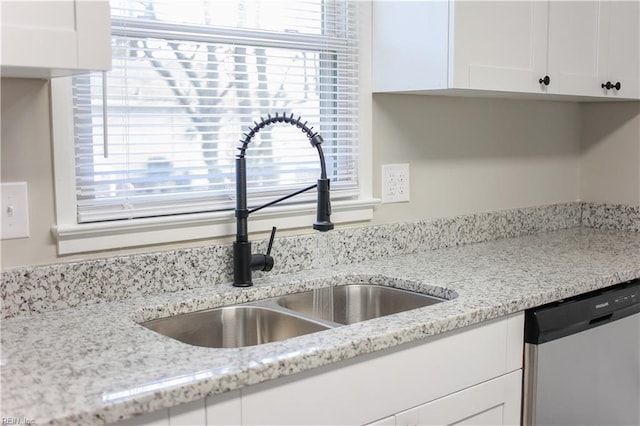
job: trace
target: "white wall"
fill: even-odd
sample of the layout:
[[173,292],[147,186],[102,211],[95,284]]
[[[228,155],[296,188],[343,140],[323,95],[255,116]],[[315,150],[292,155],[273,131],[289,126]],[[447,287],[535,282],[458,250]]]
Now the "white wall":
[[640,102],[625,102],[623,103],[596,103],[584,105],[582,122],[579,197],[583,200],[587,201],[640,206]]

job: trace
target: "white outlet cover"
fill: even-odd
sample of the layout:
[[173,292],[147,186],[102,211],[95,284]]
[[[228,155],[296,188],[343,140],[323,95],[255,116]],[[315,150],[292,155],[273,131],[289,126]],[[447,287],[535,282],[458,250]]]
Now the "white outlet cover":
[[381,184],[382,192],[381,196],[382,200],[382,203],[389,203],[408,202],[410,199],[410,167],[408,163],[401,164],[388,164],[382,165],[382,186]]
[[18,183],[2,183],[0,187],[0,192],[1,204],[0,211],[1,233],[0,237],[4,240],[9,239],[26,238],[30,236],[28,204],[27,182],[20,182]]

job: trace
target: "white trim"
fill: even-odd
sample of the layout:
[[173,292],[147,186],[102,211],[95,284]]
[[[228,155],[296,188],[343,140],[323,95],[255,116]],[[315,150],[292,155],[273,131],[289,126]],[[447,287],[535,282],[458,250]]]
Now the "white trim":
[[56,220],[58,224],[66,224],[77,223],[76,214],[77,210],[75,186],[74,141],[73,116],[72,81],[70,77],[51,79],[50,88],[52,132],[52,142],[54,181],[55,187]]
[[[73,128],[71,78],[58,78],[51,80],[51,103],[56,211],[57,224],[52,227],[60,255],[156,244],[163,244],[234,235],[235,231],[235,219],[232,211],[219,212],[85,224],[78,224],[76,210]],[[360,44],[360,110],[359,176],[360,196],[358,200],[332,201],[332,221],[337,224],[349,222],[372,220],[374,207],[380,201],[372,197],[372,120],[371,73],[371,2],[363,2],[359,4]],[[249,222],[249,232],[267,231],[273,226],[283,229],[308,227],[311,233],[311,225],[315,219],[315,203],[286,206],[274,206],[251,215]]]
[[252,30],[241,28],[229,28],[191,24],[186,25],[178,23],[150,21],[121,17],[111,17],[112,33],[117,36],[138,37],[147,37],[163,39],[169,34],[175,39],[195,42],[216,43],[253,46],[257,44],[267,47],[282,48],[302,50],[316,50],[320,46],[329,49],[345,50],[347,44],[343,39],[305,33],[301,35],[296,32],[292,33],[282,33],[258,30]]
[[[56,225],[52,226],[52,233],[56,237],[59,255],[156,244],[162,244],[235,235],[235,219],[232,211],[205,213],[109,222],[78,224],[75,194],[75,180],[71,78],[51,79],[51,112],[52,122],[56,211]],[[335,224],[372,220],[373,208],[380,200],[373,198],[373,181],[371,71],[371,5],[368,1],[359,3],[360,88],[359,99],[359,175],[360,196],[357,200],[332,201],[333,212],[331,219]],[[306,228],[311,232],[311,225],[315,220],[315,203],[271,207],[252,214],[249,219],[249,232],[268,231],[273,226],[283,229]]]
[[[153,218],[136,219],[125,221],[102,222],[90,224],[74,224],[52,226],[52,231],[57,240],[59,255],[129,247],[177,242],[234,235],[235,231],[235,220],[233,211],[217,212]],[[273,225],[283,229],[307,227],[311,230],[311,225],[315,219],[315,203],[298,206],[275,206],[255,213],[249,217],[249,232],[269,231]],[[373,207],[380,200],[370,199],[366,201],[346,201],[332,203],[332,221],[339,223],[369,220],[373,217]]]
[[373,101],[372,92],[372,35],[373,27],[372,2],[368,0],[359,2],[358,7],[358,12],[359,84],[359,127],[359,154],[359,172],[358,170],[360,197],[364,199],[373,199],[373,120],[372,105]]

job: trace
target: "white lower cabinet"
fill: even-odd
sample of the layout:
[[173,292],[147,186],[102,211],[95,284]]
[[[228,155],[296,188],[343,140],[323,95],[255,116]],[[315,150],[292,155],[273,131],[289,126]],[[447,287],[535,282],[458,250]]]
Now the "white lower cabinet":
[[520,423],[521,390],[522,378],[521,370],[519,370],[500,377],[438,399],[369,424],[369,426],[401,426],[424,425],[516,425]]
[[171,408],[137,416],[115,423],[118,426],[206,426],[238,425],[242,424],[240,398],[240,391],[232,391],[219,396],[211,397],[176,406]]
[[129,425],[233,424],[252,425],[356,425],[497,424],[518,424],[520,417],[520,405],[524,316],[520,313],[430,338],[266,382],[167,410],[158,423],[147,414],[122,423]]

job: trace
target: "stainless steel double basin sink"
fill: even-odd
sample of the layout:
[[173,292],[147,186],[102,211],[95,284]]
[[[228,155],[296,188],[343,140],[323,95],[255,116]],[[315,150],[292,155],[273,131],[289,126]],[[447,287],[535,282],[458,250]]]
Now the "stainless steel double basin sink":
[[427,306],[445,301],[445,299],[385,286],[365,284],[348,284],[334,287],[326,287],[243,304],[222,307],[142,322],[141,325],[161,334],[191,345],[215,348],[233,348],[257,345],[286,339]]

